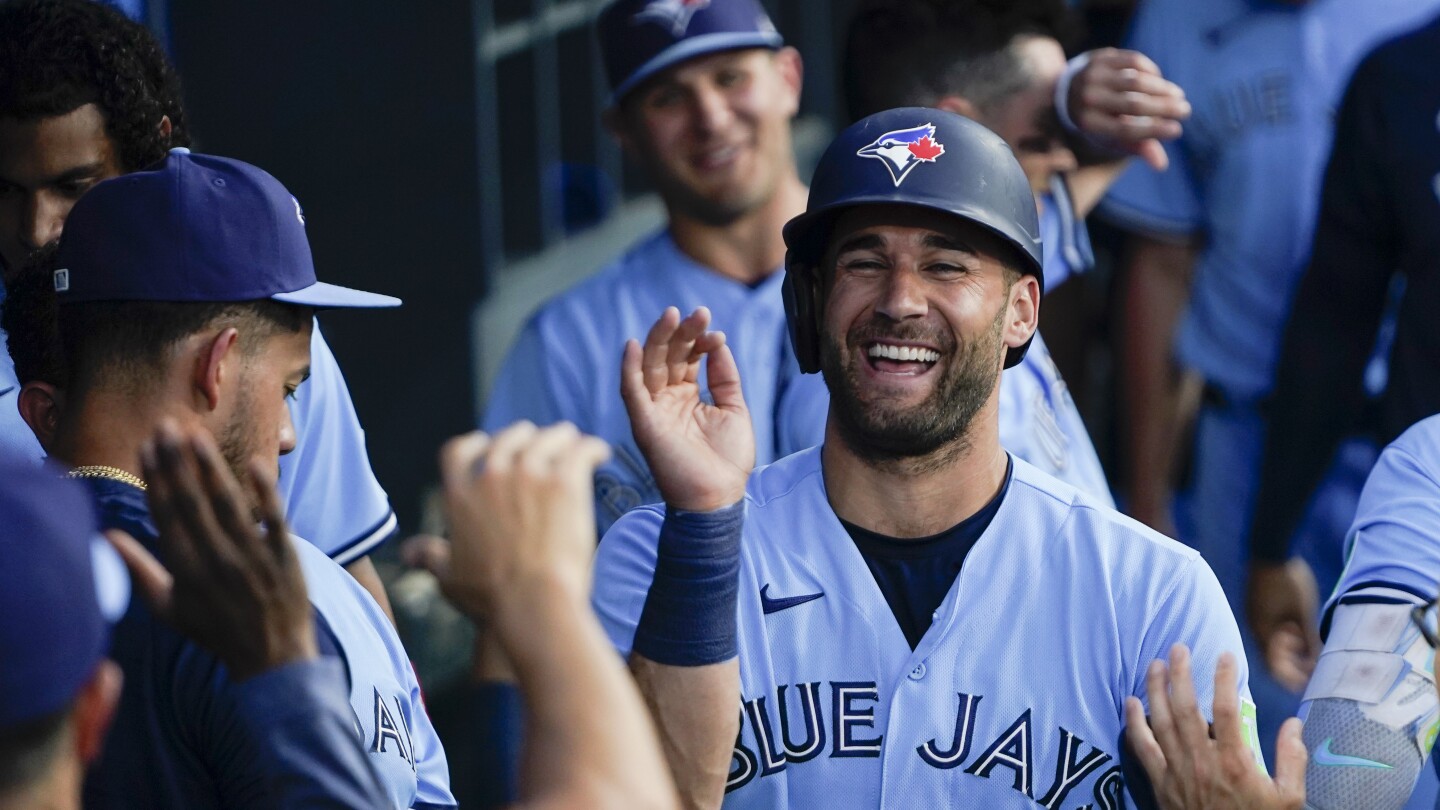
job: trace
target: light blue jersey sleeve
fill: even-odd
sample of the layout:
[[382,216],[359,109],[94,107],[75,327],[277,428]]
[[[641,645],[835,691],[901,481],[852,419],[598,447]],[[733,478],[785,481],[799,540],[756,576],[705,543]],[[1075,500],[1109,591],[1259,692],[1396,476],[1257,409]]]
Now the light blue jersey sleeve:
[[600,544],[596,560],[593,606],[608,637],[622,657],[628,658],[632,646],[636,628],[653,580],[657,557],[657,545],[663,518],[663,506],[651,505],[629,511],[605,534]]
[[1249,668],[1237,624],[1218,580],[1204,560],[1197,555],[1171,579],[1172,585],[1159,597],[1158,606],[1142,635],[1140,659],[1136,665],[1130,693],[1141,698],[1148,715],[1150,704],[1145,672],[1152,660],[1167,660],[1171,645],[1182,642],[1191,650],[1192,675],[1197,701],[1207,719],[1213,721],[1214,685],[1219,656],[1228,651],[1236,657],[1241,720],[1245,737],[1258,768],[1266,768],[1258,732],[1256,706],[1249,687]]
[[311,338],[311,377],[298,389],[290,406],[297,437],[296,450],[280,458],[279,489],[293,533],[308,539],[342,566],[371,553],[396,530],[397,521],[387,495],[373,474],[365,444],[365,437],[340,368],[324,339],[317,320]]
[[[1220,584],[1208,565],[1197,555],[1185,570],[1174,577],[1173,584],[1163,596],[1149,626],[1144,630],[1141,646],[1141,658],[1131,685],[1132,694],[1140,696],[1148,709],[1149,701],[1144,672],[1151,661],[1167,659],[1171,645],[1183,642],[1191,651],[1197,699],[1207,715],[1213,702],[1215,669],[1220,654],[1229,651],[1237,657],[1238,681],[1243,706],[1250,702],[1248,663],[1245,656],[1238,627]],[[1249,733],[1253,735],[1253,704],[1251,704]],[[1258,735],[1254,741],[1258,759]]]
[[[1100,207],[1106,218],[1127,229],[1159,238],[1181,238],[1200,230],[1204,224],[1204,209],[1193,177],[1185,140],[1181,139],[1163,144],[1171,164],[1166,171],[1157,172],[1141,161],[1132,160],[1109,190]],[[1195,36],[1176,29],[1186,24],[1185,16],[1176,12],[1176,5],[1152,1],[1141,4],[1135,15],[1126,46],[1149,56],[1167,77],[1176,77],[1178,68],[1169,57],[1176,51],[1175,43],[1192,40]]]
[[[44,453],[33,433],[20,415],[18,402],[20,387],[6,344],[4,331],[0,329],[0,458],[13,459],[28,459],[37,463],[44,458]],[[3,301],[3,290],[0,290],[0,301]]]
[[1327,607],[1326,616],[1345,595],[1374,586],[1406,591],[1421,602],[1435,597],[1440,573],[1440,414],[1423,420],[1405,432],[1383,451],[1365,483],[1347,541],[1346,565]]
[[[574,420],[584,396],[618,395],[618,392],[587,392],[562,352],[548,345],[541,318],[537,315],[531,317],[511,348],[492,385],[481,426],[486,432],[494,432],[522,419],[544,426],[566,419]],[[618,348],[614,359],[617,366],[621,362]]]

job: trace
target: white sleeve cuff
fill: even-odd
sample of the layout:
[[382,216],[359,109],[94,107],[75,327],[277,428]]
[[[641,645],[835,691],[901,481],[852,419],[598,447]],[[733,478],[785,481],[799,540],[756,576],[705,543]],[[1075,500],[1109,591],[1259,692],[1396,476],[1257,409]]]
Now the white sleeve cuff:
[[1080,129],[1073,119],[1069,107],[1069,91],[1073,80],[1091,61],[1092,52],[1088,51],[1071,58],[1067,63],[1066,68],[1056,85],[1054,101],[1058,117],[1063,127],[1068,131],[1082,137],[1087,137]]

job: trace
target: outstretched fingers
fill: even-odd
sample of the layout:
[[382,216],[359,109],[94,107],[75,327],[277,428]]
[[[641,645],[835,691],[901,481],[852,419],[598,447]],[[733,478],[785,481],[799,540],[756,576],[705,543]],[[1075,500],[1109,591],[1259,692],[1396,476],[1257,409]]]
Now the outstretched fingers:
[[724,341],[725,337],[723,332],[716,332],[719,344],[709,355],[707,370],[707,382],[714,404],[723,410],[742,412],[746,410],[739,370],[732,351]]
[[1285,807],[1297,810],[1304,804],[1305,790],[1305,779],[1308,756],[1302,736],[1303,724],[1298,718],[1292,717],[1283,723],[1277,738],[1276,753],[1276,764],[1274,782],[1277,794]]
[[667,383],[673,385],[685,382],[695,382],[698,377],[699,358],[702,353],[697,343],[707,332],[712,317],[707,307],[699,307],[683,320],[676,329],[669,342],[666,359],[667,367]]
[[659,392],[670,382],[669,358],[672,339],[682,324],[678,307],[667,307],[648,333],[644,342],[641,363],[645,388],[652,394]]
[[1153,734],[1142,703],[1137,697],[1129,696],[1125,700],[1126,737],[1152,782],[1157,785],[1163,781],[1167,767],[1167,762],[1164,752]]

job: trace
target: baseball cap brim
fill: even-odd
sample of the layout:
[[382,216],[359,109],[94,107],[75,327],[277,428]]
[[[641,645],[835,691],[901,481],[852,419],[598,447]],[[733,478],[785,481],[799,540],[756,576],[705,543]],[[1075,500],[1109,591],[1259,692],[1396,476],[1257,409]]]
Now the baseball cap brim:
[[634,72],[612,92],[609,103],[614,107],[629,92],[654,75],[685,60],[715,52],[751,48],[780,49],[783,45],[783,39],[777,31],[745,31],[741,32],[721,32],[696,36],[685,39],[664,50]]
[[323,282],[317,282],[313,284],[295,291],[273,294],[268,298],[279,302],[321,309],[360,308],[391,308],[401,306],[401,300],[392,296],[362,291]]

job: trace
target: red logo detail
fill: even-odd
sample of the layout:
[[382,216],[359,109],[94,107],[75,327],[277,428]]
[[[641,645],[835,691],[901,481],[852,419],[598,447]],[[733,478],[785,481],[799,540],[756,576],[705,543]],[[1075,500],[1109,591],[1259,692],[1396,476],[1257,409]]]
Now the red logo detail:
[[945,152],[944,146],[936,142],[931,137],[926,136],[910,144],[908,149],[916,159],[928,162],[935,162],[936,158]]

